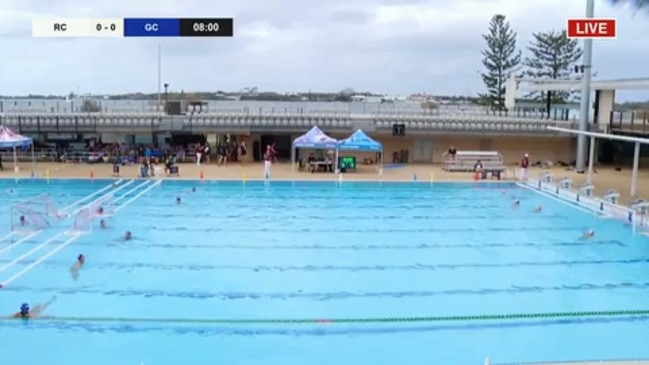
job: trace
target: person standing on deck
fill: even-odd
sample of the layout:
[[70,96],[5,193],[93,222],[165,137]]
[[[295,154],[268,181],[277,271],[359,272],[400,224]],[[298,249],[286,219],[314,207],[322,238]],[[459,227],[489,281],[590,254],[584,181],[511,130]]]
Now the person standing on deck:
[[529,155],[526,153],[521,160],[520,167],[521,174],[520,175],[520,179],[524,181],[526,181],[528,177],[528,170],[530,163],[529,159]]

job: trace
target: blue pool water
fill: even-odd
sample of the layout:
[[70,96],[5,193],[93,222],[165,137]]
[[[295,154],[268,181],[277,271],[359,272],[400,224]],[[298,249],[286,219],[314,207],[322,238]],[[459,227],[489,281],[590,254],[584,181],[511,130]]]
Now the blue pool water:
[[[649,321],[639,318],[571,320],[567,319],[351,324],[321,323],[295,324],[246,324],[172,323],[177,319],[214,318],[311,319],[473,315],[538,312],[649,309],[649,241],[616,221],[600,219],[561,202],[512,185],[368,183],[288,183],[194,182],[166,181],[142,193],[139,180],[115,191],[117,211],[106,229],[95,228],[36,265],[32,264],[68,240],[65,235],[27,256],[30,251],[72,224],[66,221],[3,251],[22,237],[5,238],[0,244],[0,283],[33,265],[0,291],[0,312],[10,316],[24,301],[34,305],[55,298],[44,316],[78,317],[82,320],[0,321],[0,342],[5,350],[2,363],[65,365],[78,362],[93,364],[315,364],[479,364],[488,356],[494,362],[632,358],[648,358]],[[109,189],[110,181],[22,181],[0,180],[2,238],[9,233],[9,205],[47,191],[60,208],[71,204],[100,189]],[[68,272],[78,253],[86,254],[87,262],[76,281]],[[99,318],[158,318],[163,320],[146,323],[129,321],[105,322]],[[592,226],[597,236],[586,243],[577,238]],[[119,239],[126,229],[135,233],[132,242]],[[510,207],[514,198],[522,200],[520,209]],[[529,211],[538,204],[545,208],[537,215]],[[182,196],[182,205],[174,204],[176,196]],[[24,345],[35,351],[18,350]]]

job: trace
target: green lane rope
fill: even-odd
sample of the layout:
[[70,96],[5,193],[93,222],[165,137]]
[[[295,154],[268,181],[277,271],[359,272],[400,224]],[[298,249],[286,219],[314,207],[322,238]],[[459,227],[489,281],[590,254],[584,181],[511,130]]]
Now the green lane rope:
[[[361,324],[384,323],[421,323],[442,322],[516,320],[529,319],[575,319],[593,317],[612,317],[649,316],[649,310],[609,310],[606,311],[545,312],[533,313],[494,314],[478,315],[450,316],[397,317],[353,318],[291,319],[287,318],[229,319],[207,318],[140,318],[118,317],[99,317],[47,316],[31,319],[37,321],[82,322],[140,323],[200,324],[254,324],[258,325],[269,324]],[[6,316],[3,320],[9,320]]]

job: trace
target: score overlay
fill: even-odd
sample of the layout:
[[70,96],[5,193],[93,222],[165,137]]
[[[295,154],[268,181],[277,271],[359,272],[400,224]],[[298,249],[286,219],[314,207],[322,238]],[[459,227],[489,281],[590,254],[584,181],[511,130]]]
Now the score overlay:
[[33,19],[32,24],[32,37],[160,37],[233,37],[234,29],[234,22],[232,18],[94,18],[90,19]]

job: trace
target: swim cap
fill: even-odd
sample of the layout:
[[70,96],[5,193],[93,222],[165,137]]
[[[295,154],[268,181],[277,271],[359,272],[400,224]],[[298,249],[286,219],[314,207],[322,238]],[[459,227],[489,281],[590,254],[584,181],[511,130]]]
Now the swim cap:
[[28,313],[30,310],[29,304],[27,303],[23,303],[20,308],[20,312],[24,314],[24,313]]
[[79,254],[78,256],[78,260],[80,260],[84,258],[84,255],[83,254]]

